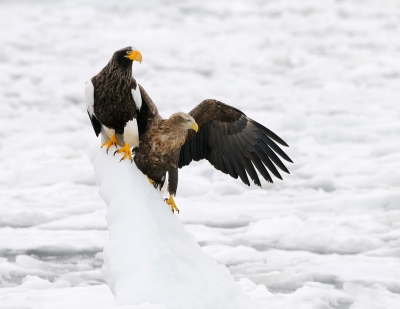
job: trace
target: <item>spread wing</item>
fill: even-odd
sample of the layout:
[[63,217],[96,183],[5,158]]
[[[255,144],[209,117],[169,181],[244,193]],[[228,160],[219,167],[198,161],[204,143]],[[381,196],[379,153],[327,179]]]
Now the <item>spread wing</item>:
[[94,88],[93,84],[91,80],[90,80],[86,82],[85,87],[85,100],[88,114],[92,124],[94,130],[97,137],[100,134],[101,130],[101,124],[94,114]]
[[197,161],[202,159],[206,159],[217,169],[231,176],[236,179],[240,177],[245,184],[250,185],[247,175],[248,174],[257,186],[261,186],[256,170],[269,182],[273,182],[268,170],[277,177],[282,179],[276,166],[286,173],[290,173],[277,155],[289,162],[293,162],[275,142],[284,146],[288,146],[280,137],[262,125],[247,117],[244,113],[237,109],[216,100],[209,99],[202,102],[188,113],[196,120],[200,130],[196,133],[190,131],[186,142],[181,148],[179,160],[178,164],[179,168],[189,164],[192,160]]

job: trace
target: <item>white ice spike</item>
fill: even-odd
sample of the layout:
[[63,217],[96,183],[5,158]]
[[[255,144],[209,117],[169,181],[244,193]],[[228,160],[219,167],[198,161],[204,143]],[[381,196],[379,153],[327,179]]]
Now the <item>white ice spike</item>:
[[242,291],[225,266],[217,264],[211,257],[204,253],[192,235],[186,231],[176,215],[172,213],[169,206],[164,202],[161,194],[153,188],[146,176],[141,173],[134,164],[126,160],[121,162],[101,149],[94,162],[95,171],[100,188],[100,195],[108,206],[107,220],[109,231],[109,240],[104,250],[104,263],[102,271],[105,279],[120,305],[138,305],[146,302],[165,305],[170,309],[243,309],[255,308],[249,297]]

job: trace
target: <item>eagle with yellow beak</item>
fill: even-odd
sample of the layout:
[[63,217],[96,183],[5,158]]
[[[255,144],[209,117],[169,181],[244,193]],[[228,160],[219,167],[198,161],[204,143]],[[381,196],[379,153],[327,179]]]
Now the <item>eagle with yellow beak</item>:
[[218,170],[235,178],[240,178],[246,185],[250,185],[249,176],[257,186],[262,186],[256,170],[261,174],[266,181],[273,182],[270,172],[277,178],[282,179],[277,167],[284,172],[290,173],[278,156],[289,162],[293,162],[277,144],[288,146],[279,136],[261,124],[246,116],[242,111],[214,99],[207,99],[199,104],[187,114],[182,112],[175,113],[168,119],[164,119],[159,115],[153,102],[149,105],[147,129],[140,138],[139,147],[135,148],[134,162],[156,188],[162,188],[168,172],[168,187],[169,197],[166,201],[171,207],[172,212],[179,211],[174,200],[178,185],[178,168],[188,165],[193,161],[206,159]]
[[97,137],[101,132],[102,142],[102,147],[107,146],[107,152],[112,145],[118,145],[123,146],[113,154],[122,152],[123,156],[121,160],[127,158],[132,159],[132,148],[139,146],[139,135],[145,131],[147,123],[145,116],[148,110],[147,106],[151,100],[143,88],[136,81],[132,75],[132,65],[133,61],[142,62],[142,55],[136,48],[129,46],[115,52],[109,62],[97,75],[93,77],[86,83],[85,90],[85,98],[87,110],[90,119],[94,130]]

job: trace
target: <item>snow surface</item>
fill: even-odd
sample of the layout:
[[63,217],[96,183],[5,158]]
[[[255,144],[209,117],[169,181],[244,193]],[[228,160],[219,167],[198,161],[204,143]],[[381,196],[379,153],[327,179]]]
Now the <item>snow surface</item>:
[[104,250],[104,264],[102,271],[105,279],[116,298],[117,303],[124,305],[139,305],[146,302],[165,304],[169,308],[183,309],[187,308],[200,309],[204,308],[215,309],[256,308],[249,297],[240,288],[224,265],[218,265],[213,258],[203,252],[193,235],[186,231],[177,217],[171,211],[170,206],[165,203],[162,194],[154,189],[144,174],[137,169],[136,165],[127,160],[121,163],[112,156],[101,150],[93,163],[100,188],[100,195],[108,206],[107,219],[109,234],[109,240]]
[[[84,83],[100,71],[117,49],[134,44],[143,54],[143,64],[133,64],[134,76],[156,103],[164,118],[177,111],[188,111],[204,98],[215,98],[237,107],[281,136],[291,146],[286,151],[295,163],[288,166],[292,175],[284,175],[284,181],[248,187],[215,170],[206,162],[194,163],[180,171],[180,181],[176,201],[181,211],[177,217],[205,251],[221,264],[225,264],[242,289],[263,308],[339,309],[391,309],[400,307],[400,106],[399,102],[400,66],[400,7],[397,1],[288,1],[233,0],[205,1],[166,0],[101,2],[92,0],[76,1],[0,1],[0,112],[0,308],[115,308],[117,304],[100,271],[103,263],[102,251],[108,239],[105,204],[98,193],[92,162],[98,151],[100,141],[95,136],[86,112],[83,95]],[[165,305],[144,304],[125,308],[166,309]]]

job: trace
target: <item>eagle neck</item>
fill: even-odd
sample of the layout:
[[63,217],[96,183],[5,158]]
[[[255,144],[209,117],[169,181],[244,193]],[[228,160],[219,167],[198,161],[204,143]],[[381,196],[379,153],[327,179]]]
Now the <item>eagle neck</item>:
[[111,60],[102,70],[101,72],[92,79],[96,92],[97,101],[106,100],[108,105],[111,101],[121,101],[126,95],[127,91],[130,91],[132,83],[132,62],[126,66],[121,66],[116,62]]
[[132,75],[132,64],[126,67],[118,66],[109,67],[108,72],[109,75],[117,77],[118,79],[129,80],[130,82],[130,78]]
[[165,154],[174,153],[179,150],[182,145],[184,144],[187,137],[188,132],[187,128],[183,128],[180,124],[171,119],[163,120],[157,124],[154,130],[152,130],[148,138],[152,141],[152,149],[155,153],[160,154]]
[[125,80],[130,82],[132,75],[132,61],[125,61],[121,63],[114,57],[113,57],[106,66],[105,66],[100,74],[102,73],[106,76],[109,76],[109,78],[119,80]]

